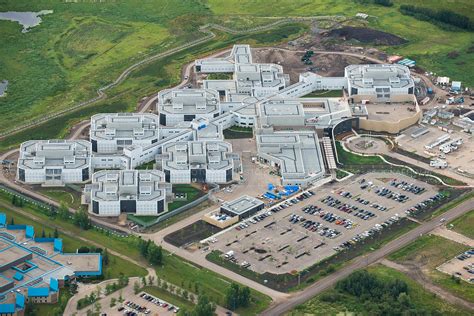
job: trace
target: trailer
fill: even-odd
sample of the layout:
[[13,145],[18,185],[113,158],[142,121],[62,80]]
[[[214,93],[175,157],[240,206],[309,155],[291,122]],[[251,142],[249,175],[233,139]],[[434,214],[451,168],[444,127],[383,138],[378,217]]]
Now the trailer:
[[447,143],[440,145],[439,148],[440,151],[446,154],[452,152],[456,151],[462,144],[463,142],[462,138],[457,138],[452,140]]
[[426,105],[430,100],[430,98],[428,97],[426,97],[420,101],[421,106],[422,105]]
[[430,161],[430,166],[433,167],[441,169],[447,168],[448,164],[445,160],[439,159],[434,159]]
[[450,135],[446,134],[443,135],[439,137],[434,141],[424,146],[426,150],[427,149],[432,149],[437,146],[442,144],[450,139]]

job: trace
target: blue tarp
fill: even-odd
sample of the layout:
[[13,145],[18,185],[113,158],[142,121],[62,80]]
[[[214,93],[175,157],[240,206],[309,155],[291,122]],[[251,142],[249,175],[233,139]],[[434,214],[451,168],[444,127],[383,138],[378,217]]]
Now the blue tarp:
[[32,287],[29,287],[27,290],[28,297],[45,297],[49,296],[49,288],[40,287],[36,288]]

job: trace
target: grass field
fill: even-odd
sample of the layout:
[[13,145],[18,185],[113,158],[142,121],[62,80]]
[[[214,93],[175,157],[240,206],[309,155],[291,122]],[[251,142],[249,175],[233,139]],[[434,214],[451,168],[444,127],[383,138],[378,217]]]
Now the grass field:
[[448,226],[452,228],[455,231],[468,237],[472,239],[474,239],[474,210],[471,210],[471,211],[456,219],[449,223]]
[[[252,1],[222,0],[196,1],[160,0],[150,1],[128,0],[119,2],[93,2],[65,3],[51,0],[31,1],[19,1],[7,0],[2,2],[2,11],[36,11],[49,9],[55,12],[43,17],[43,23],[27,33],[21,33],[19,23],[0,21],[0,41],[4,44],[0,48],[0,77],[10,81],[8,97],[0,99],[0,131],[8,129],[23,121],[36,118],[67,107],[94,96],[98,87],[109,83],[131,64],[145,57],[177,46],[189,40],[200,37],[198,26],[211,22],[219,23],[239,29],[266,24],[278,17],[328,15],[344,15],[351,18],[358,12],[370,12],[369,26],[398,35],[408,40],[406,44],[395,47],[383,47],[391,53],[397,53],[416,59],[419,65],[433,71],[470,84],[474,84],[474,78],[464,69],[474,63],[474,54],[468,51],[474,40],[472,33],[447,31],[427,22],[422,22],[399,13],[397,5],[407,0],[396,1],[396,5],[391,8],[342,0],[301,0],[297,1],[283,0]],[[131,76],[118,88],[108,92],[109,100],[89,107],[89,113],[84,109],[45,128],[38,129],[39,133],[29,133],[41,138],[60,136],[73,120],[100,111],[106,111],[101,106],[110,106],[109,112],[131,110],[139,99],[145,95],[173,83],[178,75],[177,66],[200,51],[209,51],[237,42],[255,44],[285,41],[302,30],[296,25],[281,25],[275,30],[262,32],[252,38],[247,36],[233,36],[219,34],[213,43],[207,43],[207,50],[197,46],[179,57],[175,56],[157,71],[145,77]],[[467,0],[449,1],[449,9],[474,18],[472,2]],[[423,1],[419,0],[415,4],[436,8],[443,7],[438,0]],[[21,134],[3,142],[0,148],[19,143]],[[451,60],[446,55],[453,50],[459,51],[459,57]]]
[[474,286],[465,282],[456,283],[449,275],[436,271],[436,267],[449,260],[460,253],[467,250],[467,246],[457,243],[439,236],[431,235],[426,235],[417,239],[410,244],[389,256],[390,260],[400,263],[416,263],[432,281],[434,283],[440,286],[458,296],[470,301],[474,301]]
[[342,97],[343,94],[341,90],[318,90],[320,91],[315,91],[311,93],[304,96],[303,97],[303,98],[307,98],[328,97]]
[[[403,274],[395,270],[380,265],[376,265],[367,269],[369,273],[374,275],[383,280],[391,280],[389,281],[399,280],[404,281],[408,286],[408,294],[411,304],[416,308],[422,308],[428,311],[429,314],[434,313],[444,315],[470,315],[469,311],[464,310],[456,306],[450,304],[435,296],[431,293],[423,289],[423,287]],[[299,306],[287,314],[292,316],[315,315],[367,315],[367,307],[363,305],[358,297],[348,294],[340,292],[334,289],[331,289],[326,291],[307,302]],[[332,302],[327,298],[333,298]]]
[[79,209],[81,205],[81,194],[72,190],[65,188],[46,188],[42,187],[38,189],[38,192],[56,201],[65,203],[69,207],[76,209]]

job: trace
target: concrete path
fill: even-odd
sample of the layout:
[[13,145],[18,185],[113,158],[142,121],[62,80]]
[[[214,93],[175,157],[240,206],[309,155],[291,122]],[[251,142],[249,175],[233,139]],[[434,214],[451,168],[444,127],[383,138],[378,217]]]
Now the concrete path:
[[[447,229],[444,225],[443,227],[439,227],[435,229],[432,233],[436,235],[440,236],[458,243],[466,245],[474,248],[474,240],[468,237],[449,229]],[[474,209],[474,204],[473,207]]]

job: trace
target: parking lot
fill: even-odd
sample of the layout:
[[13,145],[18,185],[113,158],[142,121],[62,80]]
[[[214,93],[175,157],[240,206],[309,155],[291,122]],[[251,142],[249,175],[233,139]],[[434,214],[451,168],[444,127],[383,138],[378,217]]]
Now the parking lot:
[[140,292],[134,299],[129,301],[125,301],[123,305],[117,307],[118,314],[122,314],[127,316],[150,315],[174,315],[179,312],[179,308],[161,299],[149,294],[145,292]]
[[458,277],[469,283],[474,283],[474,249],[469,250],[464,253],[460,254],[454,258],[436,268],[438,270],[444,273]]
[[428,184],[400,174],[370,173],[309,191],[303,194],[298,194],[286,201],[263,211],[212,239],[209,250],[220,250],[228,260],[259,273],[269,272],[279,274],[301,270],[321,260],[355,244],[394,223],[406,215],[405,211],[437,194],[436,189]]

